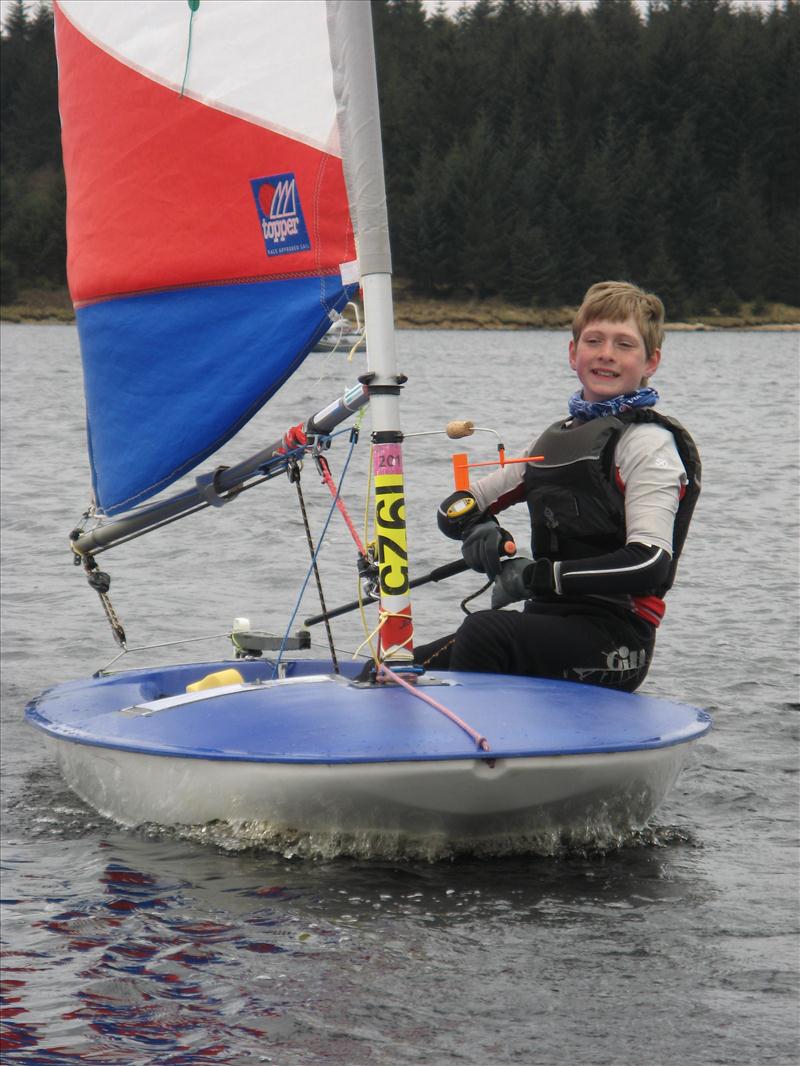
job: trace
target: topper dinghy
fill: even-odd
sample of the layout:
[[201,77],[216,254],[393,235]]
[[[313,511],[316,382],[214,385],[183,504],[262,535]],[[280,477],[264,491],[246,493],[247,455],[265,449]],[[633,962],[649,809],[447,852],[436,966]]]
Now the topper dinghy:
[[322,832],[402,832],[417,836],[435,834],[453,841],[562,832],[577,835],[599,829],[620,832],[644,825],[674,781],[690,747],[708,728],[707,715],[688,706],[566,682],[482,674],[443,673],[422,693],[432,695],[475,729],[475,737],[400,686],[357,685],[315,661],[289,662],[283,678],[273,680],[270,662],[236,661],[242,681],[186,692],[204,670],[224,681],[232,662],[136,671],[59,686],[32,703],[27,714],[49,737],[68,785],[96,808],[124,823],[199,824],[215,820],[264,821],[278,828]]
[[[235,659],[116,672],[58,685],[30,702],[26,717],[44,734],[70,787],[94,807],[126,824],[253,820],[299,832],[405,833],[467,842],[550,831],[584,832],[594,824],[617,833],[643,826],[666,794],[710,718],[697,708],[593,686],[532,678],[445,672],[422,676],[413,662],[409,571],[399,401],[403,381],[395,361],[389,248],[370,6],[358,0],[87,2],[58,0],[55,7],[64,159],[68,185],[69,276],[83,358],[93,501],[71,542],[76,563],[82,565],[124,653],[127,641],[96,558],[108,549],[206,507],[228,505],[242,491],[291,470],[298,459],[328,449],[336,427],[369,401],[375,501],[375,549],[360,549],[361,577],[373,575],[381,619],[373,680],[358,681],[360,664],[286,656],[293,642],[284,637],[274,658],[261,657],[271,644],[246,629],[234,633]],[[152,500],[236,434],[310,352],[361,285],[367,337],[367,372],[350,390],[235,467],[219,467],[177,494]]]

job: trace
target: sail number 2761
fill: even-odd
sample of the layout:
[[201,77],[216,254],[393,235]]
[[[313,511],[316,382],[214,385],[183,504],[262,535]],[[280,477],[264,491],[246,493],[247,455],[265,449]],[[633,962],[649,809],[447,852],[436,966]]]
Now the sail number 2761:
[[409,591],[409,577],[403,480],[402,474],[375,474],[375,489],[376,499],[375,526],[381,591],[385,594],[394,596],[403,595]]

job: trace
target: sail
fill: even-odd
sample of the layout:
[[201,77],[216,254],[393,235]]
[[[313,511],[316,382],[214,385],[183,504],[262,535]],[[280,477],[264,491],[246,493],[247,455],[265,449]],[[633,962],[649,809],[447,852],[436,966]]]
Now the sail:
[[354,293],[358,276],[354,235],[345,183],[337,111],[328,6],[320,0],[125,0],[60,0],[55,9],[63,153],[67,185],[68,280],[76,312],[84,371],[89,451],[96,508],[111,516],[159,492],[210,455],[241,428],[293,372]]

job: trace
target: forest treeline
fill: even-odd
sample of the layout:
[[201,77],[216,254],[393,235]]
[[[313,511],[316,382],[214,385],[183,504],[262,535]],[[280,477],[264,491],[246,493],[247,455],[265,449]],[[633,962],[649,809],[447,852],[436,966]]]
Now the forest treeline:
[[[741,301],[800,303],[800,6],[794,1],[748,7],[717,0],[653,0],[645,18],[631,0],[601,0],[593,6],[537,0],[477,0],[451,18],[441,9],[430,15],[417,0],[373,0],[394,270],[425,297],[495,296],[509,302],[542,307],[574,304],[591,281],[609,277],[630,278],[663,295],[671,315],[736,308]],[[4,303],[14,299],[18,287],[64,285],[64,184],[61,166],[52,14],[45,5],[29,15],[21,2],[15,3],[2,37],[2,263]]]

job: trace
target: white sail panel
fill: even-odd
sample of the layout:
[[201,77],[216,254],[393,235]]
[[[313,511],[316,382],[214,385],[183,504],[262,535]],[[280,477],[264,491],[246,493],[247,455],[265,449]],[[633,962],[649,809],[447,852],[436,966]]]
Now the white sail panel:
[[[337,154],[336,109],[331,77],[326,5],[324,0],[202,0],[193,17],[187,0],[145,0],[139,3],[116,0],[64,0],[58,6],[78,30],[116,58],[173,90],[180,91],[186,74],[184,93],[208,105],[224,110]],[[254,34],[254,25],[263,28]]]

